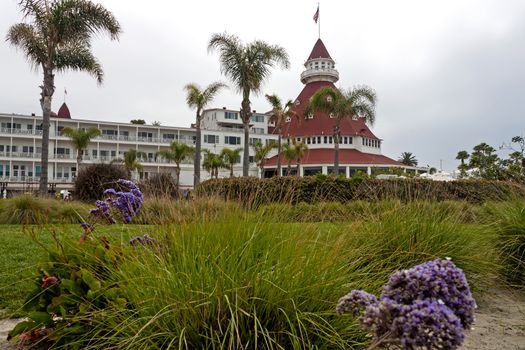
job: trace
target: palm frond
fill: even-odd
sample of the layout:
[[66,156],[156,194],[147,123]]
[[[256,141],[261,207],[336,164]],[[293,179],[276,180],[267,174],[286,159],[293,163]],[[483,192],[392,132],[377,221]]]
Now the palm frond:
[[13,46],[22,50],[29,61],[35,67],[43,63],[46,59],[46,48],[44,40],[38,34],[34,27],[32,25],[24,23],[19,23],[10,27],[7,34],[6,39]]
[[97,79],[98,84],[102,83],[104,74],[101,65],[88,48],[73,44],[66,46],[57,50],[55,57],[55,66],[58,71],[64,71],[69,69],[79,71],[84,71],[90,74]]

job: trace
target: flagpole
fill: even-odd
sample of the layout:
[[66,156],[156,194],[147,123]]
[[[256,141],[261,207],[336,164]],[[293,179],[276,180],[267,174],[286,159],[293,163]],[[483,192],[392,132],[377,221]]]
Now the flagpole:
[[[318,25],[318,36],[320,40],[320,23],[321,21],[320,16],[320,12],[319,11]],[[318,1],[318,12],[319,10],[319,8],[320,4]]]

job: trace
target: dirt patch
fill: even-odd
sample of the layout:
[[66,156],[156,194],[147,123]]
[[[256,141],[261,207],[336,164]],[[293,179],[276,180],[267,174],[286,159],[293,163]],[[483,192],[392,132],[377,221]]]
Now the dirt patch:
[[11,331],[18,322],[22,321],[22,319],[3,319],[5,320],[0,320],[0,349],[5,350],[15,349],[16,347],[8,342],[7,341],[7,336],[9,331]]
[[514,291],[502,290],[492,290],[477,298],[478,308],[476,314],[476,321],[472,330],[467,333],[464,345],[460,348],[463,350],[525,350],[525,294]]

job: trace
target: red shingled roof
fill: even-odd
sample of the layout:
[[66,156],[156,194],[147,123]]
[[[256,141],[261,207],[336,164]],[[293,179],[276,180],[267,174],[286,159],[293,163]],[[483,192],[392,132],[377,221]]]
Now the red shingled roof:
[[71,119],[71,115],[69,109],[66,104],[65,101],[60,108],[56,116],[58,118]]
[[[383,155],[364,153],[354,149],[340,149],[339,153],[340,159],[340,165],[380,165],[403,166],[403,164]],[[308,149],[305,153],[304,157],[301,160],[301,164],[305,165],[312,164],[334,164],[334,149]],[[265,167],[277,166],[277,156],[274,156],[266,161]],[[281,157],[281,162],[284,168],[287,164],[287,160],[283,157]],[[295,160],[292,165],[296,164]]]
[[312,59],[325,58],[331,59],[331,58],[324,44],[320,38],[319,38],[315,44],[308,58],[308,60]]
[[[304,119],[304,108],[314,93],[321,88],[326,87],[337,89],[333,83],[326,81],[317,81],[306,84],[296,100],[296,105],[292,108],[299,118],[294,118],[289,122],[284,124],[282,131],[283,136],[289,135],[298,137],[322,135],[332,135],[335,123],[335,119],[331,118],[325,113],[315,113],[313,119]],[[378,139],[370,130],[366,124],[362,119],[354,120],[350,118],[346,118],[341,121],[341,132],[342,136],[351,136],[358,135],[367,137],[371,139]]]

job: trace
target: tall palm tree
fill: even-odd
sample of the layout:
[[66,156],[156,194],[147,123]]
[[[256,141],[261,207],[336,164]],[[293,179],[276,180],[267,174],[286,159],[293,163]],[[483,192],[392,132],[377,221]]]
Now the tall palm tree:
[[470,156],[468,152],[464,150],[458,152],[456,158],[458,161],[459,159],[461,163],[459,167],[458,168],[460,171],[460,177],[464,177],[466,176],[466,172],[468,168],[468,167],[465,162]]
[[277,95],[273,94],[274,95],[265,95],[268,102],[272,105],[272,109],[270,119],[275,124],[275,128],[278,134],[278,140],[277,147],[278,151],[277,160],[277,173],[279,177],[281,174],[281,156],[282,140],[281,136],[282,132],[282,128],[287,119],[288,118],[297,117],[296,113],[291,109],[294,105],[292,100],[288,100],[283,107],[281,100]]
[[175,171],[176,173],[176,182],[177,192],[179,188],[180,174],[181,170],[180,165],[184,160],[191,156],[195,154],[195,149],[192,147],[182,143],[172,142],[167,150],[158,151],[156,154],[164,158],[170,162],[174,162],[176,165]]
[[273,143],[269,143],[265,145],[263,145],[260,141],[252,145],[252,147],[254,151],[254,157],[256,164],[260,169],[260,175],[262,179],[264,175],[264,165],[269,153],[276,147]]
[[215,176],[216,180],[218,177],[218,169],[224,167],[224,160],[222,156],[220,155],[212,153],[210,150],[206,149],[202,151],[205,153],[204,158],[202,164],[205,169],[210,173],[210,178],[213,178]]
[[296,149],[292,144],[288,143],[287,143],[283,145],[282,150],[283,155],[287,161],[287,175],[288,177],[291,173],[291,163],[292,161],[297,159],[296,150]]
[[243,149],[241,148],[232,149],[228,148],[223,148],[220,154],[224,161],[224,167],[230,170],[230,177],[234,177],[234,171],[233,173],[234,165],[239,162],[240,154]]
[[84,150],[86,150],[91,140],[96,137],[101,135],[101,131],[97,128],[93,127],[88,129],[74,129],[69,127],[65,127],[61,132],[62,135],[69,137],[73,145],[77,152],[76,165],[76,170],[78,175],[83,157],[82,157]]
[[295,139],[294,139],[292,144],[295,152],[295,159],[297,163],[296,171],[296,175],[300,177],[300,169],[301,161],[305,154],[307,149],[308,149],[307,145],[301,141],[296,143]]
[[333,131],[334,145],[334,170],[335,174],[339,174],[339,148],[341,140],[341,122],[346,118],[362,118],[368,124],[373,125],[375,118],[376,93],[373,89],[367,86],[360,86],[346,90],[338,90],[328,87],[319,89],[312,97],[309,104],[305,107],[305,115],[319,111],[328,114],[335,119],[335,123]]
[[225,33],[212,35],[208,45],[208,51],[219,50],[221,71],[225,76],[229,77],[235,86],[238,92],[242,94],[242,98],[240,114],[244,129],[244,133],[243,176],[248,176],[249,166],[249,132],[252,113],[251,108],[250,93],[258,94],[261,90],[262,84],[270,75],[270,71],[276,64],[288,69],[290,64],[287,53],[284,48],[261,41],[257,40],[245,45],[240,40],[237,36]]
[[7,41],[17,48],[21,49],[33,67],[41,67],[43,71],[43,81],[40,102],[43,114],[42,137],[41,172],[39,190],[42,195],[47,194],[48,174],[48,163],[50,116],[53,96],[55,89],[54,80],[56,72],[71,70],[85,71],[92,75],[102,84],[103,72],[101,65],[91,52],[91,36],[101,33],[108,33],[111,39],[117,39],[121,31],[120,25],[111,12],[105,9],[102,5],[96,4],[89,0],[20,0],[19,4],[24,18],[29,22],[14,24],[7,33]]
[[410,152],[403,152],[398,160],[403,164],[409,166],[417,166],[418,162],[415,156]]
[[203,90],[196,84],[192,83],[188,84],[183,88],[186,90],[186,101],[189,107],[196,109],[196,120],[195,124],[196,132],[195,154],[194,171],[194,188],[196,188],[200,182],[201,156],[201,122],[203,117],[202,113],[208,104],[212,102],[217,93],[223,88],[227,86],[220,82],[214,82],[208,86]]

